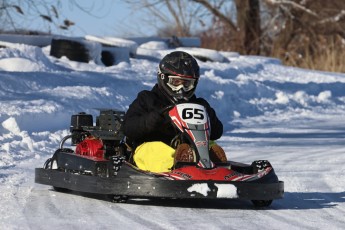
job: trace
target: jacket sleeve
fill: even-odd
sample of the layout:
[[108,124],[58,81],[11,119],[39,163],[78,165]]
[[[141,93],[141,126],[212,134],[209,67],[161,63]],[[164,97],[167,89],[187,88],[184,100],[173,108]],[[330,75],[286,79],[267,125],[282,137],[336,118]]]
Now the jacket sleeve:
[[154,106],[149,96],[147,91],[143,91],[138,94],[137,98],[133,101],[125,115],[123,127],[124,129],[124,134],[132,140],[136,140],[141,139],[147,135],[149,135],[156,130],[164,123],[164,117],[160,113]]
[[211,128],[211,132],[210,139],[213,140],[219,139],[222,136],[223,132],[223,125],[221,121],[220,121],[216,115],[215,110],[211,107],[209,107],[208,112],[210,118]]

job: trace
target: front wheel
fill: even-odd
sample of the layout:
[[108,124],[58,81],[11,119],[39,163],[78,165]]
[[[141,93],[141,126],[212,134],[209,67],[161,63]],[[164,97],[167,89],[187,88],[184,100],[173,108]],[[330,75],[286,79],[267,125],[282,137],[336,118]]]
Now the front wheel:
[[122,195],[108,195],[108,198],[114,203],[126,203],[128,200],[128,196]]
[[271,205],[272,201],[273,200],[252,200],[252,204],[253,203],[255,207],[259,208],[268,207]]

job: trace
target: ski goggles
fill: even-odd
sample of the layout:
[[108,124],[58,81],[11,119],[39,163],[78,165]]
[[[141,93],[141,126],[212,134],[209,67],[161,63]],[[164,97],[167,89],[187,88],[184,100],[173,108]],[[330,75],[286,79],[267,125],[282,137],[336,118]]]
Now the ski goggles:
[[167,85],[174,91],[178,91],[178,90],[182,89],[185,91],[189,91],[194,88],[195,79],[188,78],[184,78],[179,76],[168,76],[168,81]]

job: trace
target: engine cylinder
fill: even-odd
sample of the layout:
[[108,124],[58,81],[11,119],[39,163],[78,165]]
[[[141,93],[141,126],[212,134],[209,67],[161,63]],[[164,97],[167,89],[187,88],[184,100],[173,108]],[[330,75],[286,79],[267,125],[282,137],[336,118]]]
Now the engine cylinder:
[[98,158],[100,159],[104,159],[105,149],[104,151],[104,146],[102,140],[92,137],[88,137],[83,140],[83,141],[78,144],[77,144],[76,148],[75,153],[80,155]]

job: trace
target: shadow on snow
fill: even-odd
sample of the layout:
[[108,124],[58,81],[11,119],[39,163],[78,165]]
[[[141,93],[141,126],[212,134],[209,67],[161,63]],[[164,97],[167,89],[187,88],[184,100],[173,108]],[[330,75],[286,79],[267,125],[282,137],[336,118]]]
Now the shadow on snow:
[[[257,209],[272,210],[300,210],[333,208],[338,205],[345,202],[345,192],[334,193],[312,192],[308,193],[298,192],[285,192],[283,199],[274,200],[271,206],[263,208],[257,208],[248,200],[224,199],[176,199],[154,198],[146,199],[148,198],[131,198],[125,203],[117,203],[114,205],[143,205],[147,206],[183,208],[202,209],[230,209],[253,210]],[[74,192],[70,192],[70,195],[76,195],[92,199],[101,200],[111,202],[109,198],[105,195]]]

